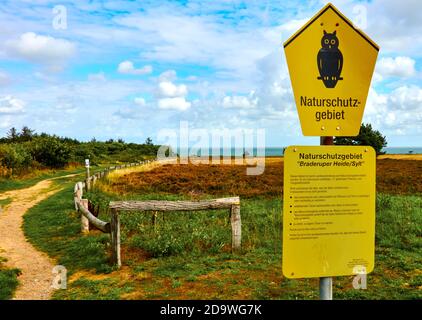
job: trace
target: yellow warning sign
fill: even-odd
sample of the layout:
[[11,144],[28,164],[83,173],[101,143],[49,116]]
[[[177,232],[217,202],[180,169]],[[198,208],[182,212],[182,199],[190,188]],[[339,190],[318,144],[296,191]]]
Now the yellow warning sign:
[[363,270],[367,273],[372,272],[374,265],[375,239],[375,152],[373,148],[364,146],[292,146],[286,149],[284,159],[283,243],[282,264],[283,274],[289,278],[325,277],[357,274],[357,270]]
[[379,48],[370,38],[357,28],[331,4],[328,4],[288,40],[284,43],[284,47],[292,85],[303,134],[307,136],[354,136],[358,135]]

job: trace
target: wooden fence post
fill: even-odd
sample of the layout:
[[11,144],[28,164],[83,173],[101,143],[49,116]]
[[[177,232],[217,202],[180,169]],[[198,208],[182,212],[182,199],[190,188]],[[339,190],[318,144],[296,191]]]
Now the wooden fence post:
[[232,237],[232,250],[235,251],[239,250],[241,247],[241,220],[240,209],[240,205],[232,205],[231,208],[231,217]]
[[75,210],[78,210],[77,202],[82,199],[83,193],[83,189],[84,187],[82,182],[79,182],[75,184],[74,189],[74,198]]
[[[88,233],[89,233],[89,221],[82,213],[81,216],[81,232],[85,234]],[[80,199],[80,202],[84,208],[88,210],[88,199]]]
[[119,268],[121,267],[121,262],[120,241],[120,224],[119,215],[117,209],[112,209],[111,212],[111,220],[110,224],[111,230],[112,262],[115,265]]
[[154,230],[156,230],[156,225],[158,213],[157,211],[153,211],[152,218],[152,223],[154,227]]

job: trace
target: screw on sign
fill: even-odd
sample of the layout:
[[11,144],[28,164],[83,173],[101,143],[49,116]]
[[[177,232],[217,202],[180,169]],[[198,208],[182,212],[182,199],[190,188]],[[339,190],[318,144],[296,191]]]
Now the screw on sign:
[[379,50],[379,46],[360,30],[354,27],[352,22],[339,12],[332,4],[328,4],[290,38],[284,43],[284,47],[296,104],[301,124],[303,135],[308,136],[354,136],[358,135],[366,101]]
[[370,147],[333,146],[333,136],[354,136],[358,135],[369,88],[379,50],[378,45],[356,27],[331,4],[327,4],[315,16],[284,43],[285,52],[295,100],[303,134],[307,136],[320,136],[320,147],[291,146],[286,149],[284,163],[283,236],[283,274],[289,278],[320,277],[320,299],[332,300],[332,276],[356,275],[353,284],[354,288],[366,288],[366,273],[373,271],[375,250],[375,151]]

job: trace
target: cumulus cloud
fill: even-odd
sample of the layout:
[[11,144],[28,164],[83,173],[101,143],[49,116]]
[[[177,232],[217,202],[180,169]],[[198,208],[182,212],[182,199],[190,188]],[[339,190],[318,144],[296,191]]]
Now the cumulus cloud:
[[419,114],[422,114],[422,89],[416,86],[403,86],[394,90],[390,95],[389,99],[391,104],[391,108],[394,109],[410,111],[417,110],[419,111]]
[[153,70],[152,66],[148,65],[145,66],[141,68],[136,69],[131,61],[127,60],[126,61],[122,61],[118,66],[118,72],[122,74],[139,75],[150,74]]
[[28,32],[22,34],[18,39],[6,41],[6,50],[10,57],[16,57],[24,59],[28,61],[48,65],[57,68],[61,67],[63,63],[75,54],[76,50],[75,44],[69,41],[62,39],[54,38],[50,36],[39,35],[33,32]]
[[139,106],[145,106],[146,104],[146,102],[144,98],[138,97],[134,99],[135,104],[137,104]]
[[393,58],[389,57],[380,59],[377,65],[377,71],[382,77],[386,77],[390,76],[395,77],[412,77],[415,73],[415,60],[409,57],[401,56],[397,56],[399,57]]
[[159,109],[164,109],[173,110],[184,111],[190,108],[192,104],[185,98],[188,94],[188,87],[184,84],[175,84],[174,82],[177,78],[176,71],[172,70],[167,70],[161,74],[158,78],[158,83],[157,87],[155,91],[155,95],[157,99],[157,104]]
[[388,93],[379,94],[373,89],[370,90],[364,116],[364,122],[368,122],[374,125],[378,129],[387,134],[417,134],[422,132],[422,88],[415,86],[401,86]]
[[0,97],[0,114],[5,115],[10,115],[23,113],[25,104],[22,100],[16,98],[10,95],[5,95],[7,96]]
[[187,87],[187,86],[183,84],[179,85],[176,85],[169,81],[164,81],[159,83],[157,92],[160,97],[166,97],[164,98],[173,97],[182,97],[186,96],[188,92]]
[[158,107],[161,109],[171,109],[175,110],[184,111],[190,108],[192,104],[183,97],[176,97],[174,98],[167,98],[159,99],[158,102]]

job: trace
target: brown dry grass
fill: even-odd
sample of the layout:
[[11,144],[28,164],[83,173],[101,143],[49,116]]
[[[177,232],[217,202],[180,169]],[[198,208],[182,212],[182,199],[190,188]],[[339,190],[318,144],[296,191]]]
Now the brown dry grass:
[[377,162],[377,191],[392,194],[422,194],[422,161],[414,160],[410,160],[380,159]]
[[[246,165],[182,165],[178,164],[158,166],[149,171],[128,172],[113,179],[107,189],[121,194],[136,193],[182,194],[197,197],[208,194],[229,196],[236,195],[247,198],[259,196],[267,197],[278,196],[282,194],[283,182],[283,161],[279,158],[271,158],[266,161],[265,171],[262,175],[254,176],[246,176]],[[414,160],[377,159],[377,191],[392,194],[422,194],[422,161]]]
[[111,187],[114,192],[125,193],[147,193],[184,194],[199,197],[204,194],[223,195],[238,195],[243,197],[266,196],[275,196],[281,194],[282,187],[283,168],[280,161],[279,163],[266,164],[265,172],[261,175],[255,176],[250,176],[246,175],[246,166],[240,165],[183,165],[177,164],[158,167],[151,171],[139,173],[135,172],[126,174],[112,181]]

